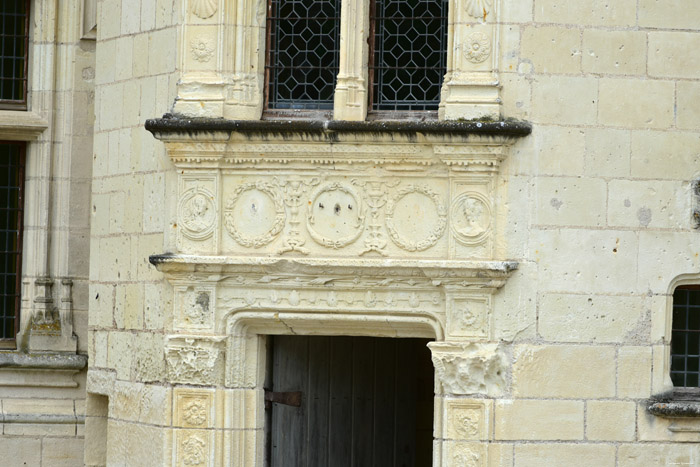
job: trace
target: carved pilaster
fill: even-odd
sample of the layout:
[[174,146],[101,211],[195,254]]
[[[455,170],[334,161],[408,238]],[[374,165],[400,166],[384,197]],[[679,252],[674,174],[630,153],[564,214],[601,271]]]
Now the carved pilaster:
[[342,3],[341,16],[340,67],[335,91],[334,106],[334,119],[340,120],[363,121],[367,113],[367,82],[368,44],[367,40],[368,32],[368,20],[369,14],[367,10],[369,2],[352,2],[346,1]]
[[498,29],[497,24],[499,9],[499,0],[451,0],[449,12],[449,40],[447,60],[448,66],[441,94],[441,102],[439,108],[439,118],[445,120],[470,119],[500,115],[499,83],[497,74],[498,60]]

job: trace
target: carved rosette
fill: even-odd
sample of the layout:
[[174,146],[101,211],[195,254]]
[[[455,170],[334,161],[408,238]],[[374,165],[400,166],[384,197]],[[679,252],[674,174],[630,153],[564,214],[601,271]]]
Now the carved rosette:
[[482,32],[477,31],[467,35],[466,40],[463,45],[463,52],[464,56],[469,62],[477,64],[485,61],[491,55],[491,41],[488,35]]
[[200,36],[193,38],[190,42],[190,50],[193,57],[196,61],[202,63],[209,62],[214,55],[215,47],[214,41],[210,38],[205,36]]
[[[409,184],[396,192],[387,204],[385,221],[390,237],[395,244],[401,248],[410,252],[423,251],[435,245],[444,234],[447,222],[447,213],[440,196],[428,186]],[[434,212],[438,216],[432,229],[424,239],[412,239],[406,235],[413,232],[404,232],[402,236],[397,227],[395,218],[398,205],[408,196],[414,194],[426,198],[431,202]],[[416,219],[415,222],[422,222],[422,219]]]
[[283,198],[279,192],[272,183],[259,181],[239,185],[228,200],[224,212],[224,224],[227,231],[240,245],[250,248],[259,248],[272,242],[283,229],[286,221],[286,216]]
[[479,193],[473,192],[468,192],[460,195],[453,200],[450,211],[451,215],[451,229],[453,234],[457,241],[467,246],[472,246],[481,244],[487,239],[491,231],[491,225],[492,215],[489,200]]
[[187,190],[182,194],[178,208],[178,225],[183,236],[192,240],[203,240],[211,236],[215,228],[216,214],[216,209],[213,201],[215,196],[208,190],[202,187],[195,187]]
[[361,199],[353,189],[341,183],[335,182],[323,186],[315,192],[308,207],[307,224],[307,229],[312,239],[319,244],[326,247],[336,249],[347,246],[357,240],[363,231],[364,216]]

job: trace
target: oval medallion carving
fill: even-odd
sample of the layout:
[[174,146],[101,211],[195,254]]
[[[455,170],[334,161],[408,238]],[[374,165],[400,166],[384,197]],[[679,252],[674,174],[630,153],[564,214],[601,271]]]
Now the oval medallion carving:
[[359,237],[363,230],[364,214],[363,216],[361,198],[349,187],[336,182],[324,186],[317,191],[311,199],[311,203],[308,208],[307,228],[311,237],[319,244],[327,247],[336,249],[349,245]]
[[410,184],[397,191],[387,204],[386,213],[386,225],[393,242],[402,249],[412,252],[425,250],[435,245],[444,234],[446,226],[446,210],[439,195],[429,187]]
[[208,238],[212,233],[214,229],[216,214],[215,207],[213,201],[213,194],[207,189],[200,187],[196,187],[186,190],[182,196],[178,208],[178,218],[182,234],[186,237],[195,240],[202,240]]
[[451,229],[456,239],[461,243],[468,245],[476,245],[482,243],[490,233],[491,217],[491,212],[489,200],[479,193],[469,192],[456,197],[451,206]]
[[229,234],[242,246],[258,248],[272,242],[277,235],[281,232],[285,224],[286,217],[283,199],[277,190],[271,184],[262,182],[254,182],[239,185],[228,200],[224,212],[224,224]]

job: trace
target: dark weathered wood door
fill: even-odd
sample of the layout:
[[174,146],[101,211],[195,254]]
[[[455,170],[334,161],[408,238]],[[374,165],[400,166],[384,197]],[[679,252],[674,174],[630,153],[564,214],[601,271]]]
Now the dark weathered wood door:
[[285,399],[285,393],[301,391],[301,405],[297,407],[277,402],[268,403],[267,426],[268,433],[267,460],[270,467],[353,467],[430,466],[432,458],[433,369],[426,340],[353,337],[326,337],[276,336],[270,338],[272,356],[269,367],[268,381],[269,399]]

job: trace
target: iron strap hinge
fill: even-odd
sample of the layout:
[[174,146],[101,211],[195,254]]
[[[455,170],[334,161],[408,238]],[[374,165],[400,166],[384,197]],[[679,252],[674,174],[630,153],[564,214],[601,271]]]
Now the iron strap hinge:
[[301,406],[302,396],[302,391],[286,392],[278,392],[272,391],[265,389],[265,401],[267,406],[270,403],[278,403],[290,406],[299,407]]

